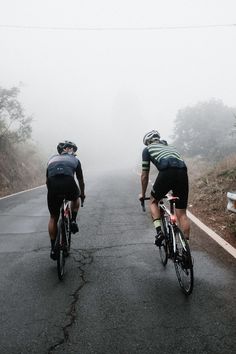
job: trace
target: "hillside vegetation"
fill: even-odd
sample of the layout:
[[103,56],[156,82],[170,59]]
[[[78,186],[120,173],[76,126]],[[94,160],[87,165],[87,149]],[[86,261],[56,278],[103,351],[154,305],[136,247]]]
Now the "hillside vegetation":
[[45,168],[44,164],[33,146],[29,144],[17,144],[16,146],[12,146],[5,151],[1,150],[0,153],[0,195],[1,197],[6,195],[24,190],[29,188],[36,187],[45,183]]
[[0,196],[20,191],[29,188],[37,186],[45,182],[45,178],[43,177],[45,174],[42,160],[31,140],[32,127],[31,125],[33,117],[26,114],[24,108],[18,98],[20,91],[19,87],[13,87],[9,89],[0,87]]
[[208,226],[225,239],[229,243],[236,247],[236,214],[227,210],[227,192],[232,191],[236,191],[236,154],[235,154],[225,158],[213,167],[208,166],[202,162],[201,163],[194,160],[189,161],[190,188],[189,209],[192,213]]
[[179,110],[176,117],[173,138],[173,143],[187,160],[190,179],[190,187],[189,210],[208,226],[236,247],[236,214],[227,211],[227,191],[236,190],[236,161],[235,152],[236,130],[236,108],[227,106],[220,100],[212,99],[207,102],[199,102],[192,106],[183,108]]

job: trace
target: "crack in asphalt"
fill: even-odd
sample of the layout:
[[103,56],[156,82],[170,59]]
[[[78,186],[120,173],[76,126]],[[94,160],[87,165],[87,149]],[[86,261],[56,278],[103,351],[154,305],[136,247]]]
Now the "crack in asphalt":
[[132,246],[147,245],[151,245],[153,244],[154,246],[154,241],[153,243],[151,242],[138,242],[134,243],[129,243],[125,244],[115,245],[100,247],[85,249],[89,252],[96,252],[101,250],[117,248]]
[[87,250],[83,250],[79,249],[80,250],[73,250],[73,252],[78,254],[79,255],[79,259],[78,260],[76,256],[73,256],[74,261],[79,264],[80,276],[82,283],[71,295],[73,299],[73,300],[70,305],[69,309],[66,315],[68,319],[67,324],[63,327],[62,328],[63,334],[63,338],[62,338],[48,349],[48,354],[52,354],[58,347],[64,344],[68,341],[69,337],[69,330],[73,325],[75,323],[76,317],[76,305],[79,299],[79,294],[81,290],[88,282],[85,277],[85,270],[82,268],[86,266],[86,265],[90,265],[93,261],[93,257],[91,253]]
[[79,300],[79,294],[81,290],[88,282],[86,279],[84,267],[93,263],[93,257],[92,253],[102,250],[107,249],[117,248],[124,247],[139,245],[145,245],[151,243],[138,243],[130,243],[118,245],[109,246],[101,247],[86,249],[73,249],[74,256],[73,257],[74,261],[79,264],[78,268],[80,272],[80,277],[82,281],[82,284],[78,286],[78,287],[71,295],[73,299],[71,303],[68,311],[66,315],[68,319],[67,323],[62,329],[63,333],[63,337],[54,344],[50,346],[48,350],[48,354],[53,354],[57,348],[69,341],[69,331],[75,322],[76,318],[76,305]]

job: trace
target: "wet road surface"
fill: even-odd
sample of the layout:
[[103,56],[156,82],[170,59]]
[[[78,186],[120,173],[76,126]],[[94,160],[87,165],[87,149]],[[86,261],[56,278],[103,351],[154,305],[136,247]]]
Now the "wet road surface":
[[235,259],[225,251],[193,224],[190,244],[194,259],[195,285],[192,295],[187,297],[181,292],[175,273],[173,263],[169,262],[165,270],[161,264],[158,251],[154,244],[154,232],[149,213],[143,213],[138,202],[139,178],[133,171],[125,175],[118,173],[105,176],[93,174],[93,178],[87,178],[87,200],[79,215],[80,235],[73,235],[71,255],[67,261],[65,278],[62,283],[57,279],[56,264],[49,259],[49,241],[47,233],[48,213],[46,203],[46,189],[41,188],[9,198],[0,200],[0,240],[1,244],[0,261],[1,270],[0,277],[1,322],[0,339],[0,353],[59,353],[75,354],[106,353],[122,354],[143,353],[218,353],[231,354],[235,353],[236,298]]

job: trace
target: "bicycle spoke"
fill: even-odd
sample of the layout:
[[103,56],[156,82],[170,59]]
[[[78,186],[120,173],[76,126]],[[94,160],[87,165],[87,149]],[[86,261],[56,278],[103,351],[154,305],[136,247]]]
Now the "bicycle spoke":
[[174,259],[174,262],[176,273],[180,286],[185,294],[190,295],[193,289],[193,267],[191,255],[189,246],[182,232],[177,228],[173,231],[175,232],[176,246],[176,251]]
[[59,220],[58,233],[58,249],[57,266],[57,270],[59,279],[62,280],[64,275],[65,258],[64,251],[64,242],[63,238],[64,234],[64,230],[62,220]]
[[166,219],[164,215],[162,215],[161,218],[161,225],[162,231],[165,237],[165,238],[162,242],[161,246],[159,246],[159,250],[161,261],[164,266],[167,264],[168,260],[168,254],[167,237],[168,236],[167,233],[168,231],[167,226],[168,228]]
[[69,255],[71,244],[71,235],[70,224],[70,220],[71,219],[67,218],[65,224],[65,229],[66,241],[66,245],[67,255]]
[[159,250],[161,261],[164,266],[167,264],[168,259],[167,244],[166,240],[164,239],[162,242],[161,246],[159,246]]

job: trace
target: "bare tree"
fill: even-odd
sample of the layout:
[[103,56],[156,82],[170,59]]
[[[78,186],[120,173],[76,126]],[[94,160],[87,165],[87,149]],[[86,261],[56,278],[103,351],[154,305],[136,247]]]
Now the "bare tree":
[[232,112],[232,109],[223,104],[223,101],[213,99],[208,102],[201,102],[192,107],[187,107],[179,111],[176,117],[174,131],[173,142],[184,155],[190,157],[199,156],[209,160],[216,161],[227,155],[228,153],[235,152],[235,145],[234,140],[232,137],[232,130],[234,119]]
[[32,130],[31,126],[32,118],[33,117],[25,116],[24,110],[21,104],[18,99],[18,95],[20,91],[18,87],[14,87],[10,89],[5,89],[0,87],[0,142],[1,146],[8,141],[8,142],[12,143],[16,143],[24,141],[30,138]]

